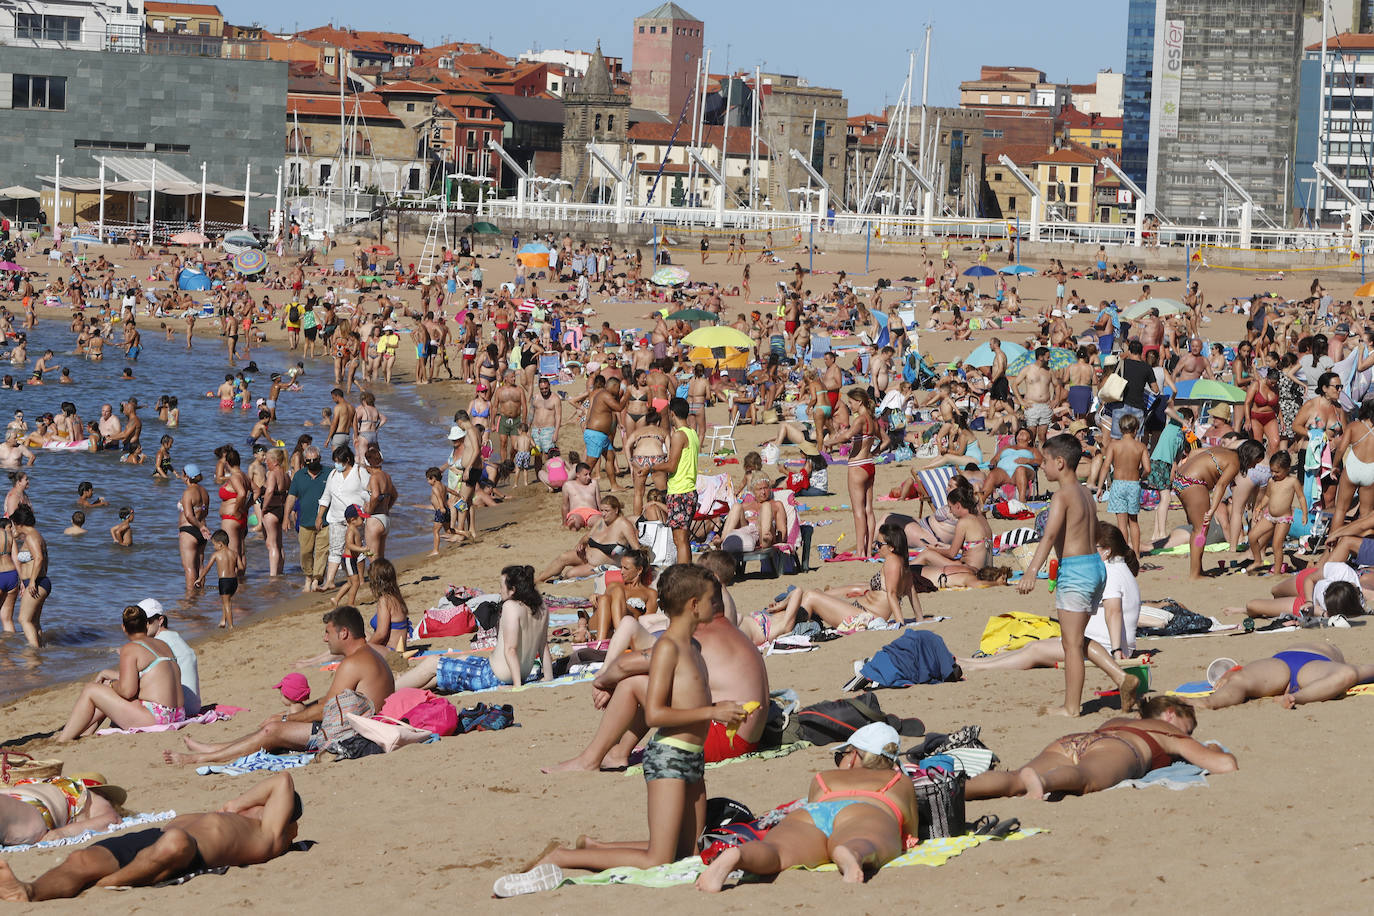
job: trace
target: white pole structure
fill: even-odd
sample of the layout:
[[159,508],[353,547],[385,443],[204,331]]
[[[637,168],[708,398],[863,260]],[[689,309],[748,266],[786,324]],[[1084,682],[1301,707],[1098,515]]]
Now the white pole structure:
[[1205,164],[1211,170],[1216,173],[1225,186],[1237,194],[1241,201],[1239,229],[1240,235],[1239,244],[1241,248],[1249,248],[1251,244],[1252,227],[1255,210],[1255,202],[1246,189],[1241,185],[1214,159],[1208,159]]
[[202,178],[201,185],[200,204],[199,231],[202,236],[205,236],[206,218],[207,186],[206,174],[207,163],[203,161],[201,165]]
[[276,222],[273,238],[274,245],[280,247],[284,226],[284,215],[282,211],[283,173],[283,168],[279,165],[276,169],[277,181],[276,188],[275,210]]
[[715,180],[717,184],[714,203],[716,213],[715,224],[716,228],[724,228],[724,211],[727,186],[724,173],[715,169],[697,150],[689,150],[688,153],[704,172]]
[[1039,242],[1040,238],[1041,200],[1041,193],[1039,189],[1016,165],[1007,155],[1001,154],[998,160],[1022,186],[1026,188],[1030,196],[1030,233],[1029,240],[1033,242]]
[[[705,133],[704,117],[705,97],[705,90],[709,80],[709,69],[712,50],[707,49],[700,66],[700,87],[693,105],[694,119],[693,148],[698,148],[702,145]],[[696,168],[694,163],[690,168],[688,188],[689,205],[695,205],[696,175]]]
[[827,181],[813,167],[809,158],[804,156],[797,149],[791,149],[790,154],[792,158],[799,162],[808,175],[808,192],[810,181],[814,181],[819,187],[818,206],[819,213],[824,214],[828,211],[831,189]]
[[[1326,133],[1326,97],[1329,90],[1327,85],[1326,74],[1327,62],[1328,0],[1322,0],[1321,48],[1320,55],[1318,100],[1319,104],[1317,142],[1315,162],[1324,164],[1326,153],[1325,137]],[[1323,182],[1319,180],[1316,184],[1316,204],[1315,217],[1319,227],[1324,205],[1325,194]]]
[[[613,177],[615,192],[615,219],[618,226],[627,223],[627,192],[629,183],[624,172],[613,163],[598,149],[594,143],[587,143],[587,152]],[[689,155],[696,155],[695,150],[689,150]]]
[[60,167],[63,160],[61,156],[55,156],[54,192],[53,201],[53,222],[54,236],[57,235],[60,224],[60,207],[61,203],[60,198]]
[[[728,178],[728,142],[730,122],[731,101],[733,93],[734,78],[731,74],[728,78],[725,99],[723,134],[721,146],[720,173]],[[725,187],[728,194],[728,183]]]
[[242,229],[246,231],[248,229],[249,215],[249,207],[251,176],[251,162],[246,164],[243,213],[242,222]]
[[515,159],[506,152],[502,146],[493,139],[487,141],[489,149],[500,157],[509,169],[513,171],[517,177],[516,218],[524,219],[530,174]]
[[[897,153],[904,157],[908,155],[910,128],[910,112],[909,107],[896,109],[902,116],[901,124],[897,125],[899,146]],[[898,178],[899,188],[897,188],[903,209],[907,199],[906,174],[904,170]],[[914,52],[910,52],[909,57],[907,85],[911,86],[914,76]]]
[[155,245],[154,237],[155,227],[154,217],[155,209],[157,159],[152,159],[151,166],[149,204],[149,221],[148,225],[149,239],[149,246]]
[[1135,196],[1133,247],[1140,247],[1143,242],[1143,236],[1145,196],[1142,190],[1113,160],[1104,156],[1100,161],[1102,165],[1115,175],[1118,179]]
[[758,166],[758,140],[757,136],[758,124],[761,112],[761,68],[756,65],[752,99],[751,126],[750,193],[749,201],[751,210],[757,208],[758,184],[757,176]]
[[98,227],[97,236],[103,243],[104,239],[105,193],[105,157],[100,157],[99,180],[100,186],[98,208],[99,206],[98,219]]
[[[934,149],[927,151],[928,139],[926,131],[927,125],[929,69],[932,40],[932,26],[928,23],[926,27],[921,106],[920,139],[921,148],[918,157],[918,161],[924,174],[933,175]],[[923,204],[923,234],[929,235],[935,210],[935,194],[933,185],[926,190]]]
[[1314,165],[1314,171],[1345,199],[1348,205],[1348,228],[1351,234],[1351,249],[1356,252],[1362,251],[1360,235],[1365,206],[1363,199],[1356,195],[1350,187],[1340,179],[1322,162],[1316,161]]

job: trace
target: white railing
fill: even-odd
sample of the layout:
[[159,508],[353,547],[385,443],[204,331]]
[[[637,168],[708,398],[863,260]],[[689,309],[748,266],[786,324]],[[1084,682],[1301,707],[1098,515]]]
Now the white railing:
[[[727,229],[790,229],[801,225],[809,232],[861,235],[870,233],[875,244],[899,243],[924,239],[990,239],[1029,238],[1030,222],[1001,219],[934,218],[928,223],[919,216],[837,214],[832,218],[805,211],[726,209],[722,217],[714,208],[628,206],[626,213],[631,224],[675,226],[685,229],[715,227],[719,218]],[[525,219],[551,222],[600,225],[616,223],[617,210],[615,205],[529,200],[522,206],[513,198],[485,201],[485,217],[493,220],[514,219],[522,209]],[[1249,249],[1279,251],[1330,252],[1333,259],[1352,248],[1349,234],[1337,229],[1255,229],[1251,231]],[[1119,246],[1133,243],[1134,229],[1132,224],[1049,222],[1040,224],[1041,242]],[[1193,225],[1167,225],[1153,231],[1146,243],[1178,248],[1220,247],[1240,248],[1240,228]]]

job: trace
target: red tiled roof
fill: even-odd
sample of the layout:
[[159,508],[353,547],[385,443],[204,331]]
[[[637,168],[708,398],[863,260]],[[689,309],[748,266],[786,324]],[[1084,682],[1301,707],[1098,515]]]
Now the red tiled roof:
[[1059,163],[1075,165],[1090,164],[1096,164],[1097,158],[1076,149],[1066,147],[1055,150],[1043,152],[1032,161],[1036,163]]
[[147,0],[144,5],[145,13],[153,13],[165,15],[178,15],[213,16],[222,18],[222,14],[218,7],[214,5],[170,2],[160,2],[160,0]]
[[1057,115],[1056,120],[1060,123],[1072,128],[1083,129],[1090,129],[1121,130],[1123,126],[1123,117],[1109,117],[1094,113],[1085,113],[1072,106],[1067,106]]
[[409,79],[405,79],[378,85],[374,91],[378,94],[406,94],[441,95],[442,91],[431,86]]
[[[310,116],[336,118],[340,117],[340,101],[336,98],[308,97],[288,94],[286,109],[287,115]],[[346,96],[343,102],[343,109],[345,117],[352,117],[356,112],[359,117],[368,121],[400,121],[381,100],[363,95],[357,96]]]
[[[646,122],[633,123],[628,130],[628,138],[634,142],[653,144],[666,144],[673,133],[674,124],[665,122]],[[735,128],[730,131],[728,141],[729,145],[728,154],[736,156],[750,154],[751,144],[750,131],[746,128]],[[724,135],[724,127],[714,125],[704,125],[702,143],[720,149]],[[760,156],[769,155],[767,146],[761,139],[758,144]],[[680,131],[677,142],[678,145],[685,145],[684,135]]]
[[[1328,52],[1339,52],[1343,50],[1374,50],[1374,34],[1360,34],[1347,32],[1338,34],[1327,39]],[[1305,50],[1312,51],[1321,49],[1321,43],[1317,42],[1308,46]]]
[[869,124],[884,125],[888,123],[886,116],[881,114],[862,114],[856,116],[848,117],[847,124],[856,126]]
[[365,37],[364,33],[336,28],[326,25],[298,32],[294,37],[320,40],[350,50],[386,54],[392,53],[380,41]]
[[361,31],[356,33],[361,37],[371,40],[392,44],[412,46],[423,48],[423,43],[405,34],[380,31]]

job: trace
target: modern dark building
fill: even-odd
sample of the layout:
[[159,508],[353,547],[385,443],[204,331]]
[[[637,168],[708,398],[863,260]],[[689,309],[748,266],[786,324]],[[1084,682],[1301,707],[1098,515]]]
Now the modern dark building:
[[1148,185],[1149,133],[1155,38],[1155,26],[1156,0],[1129,0],[1127,30],[1126,60],[1123,81],[1123,140],[1121,166],[1130,178],[1143,188]]
[[[241,189],[248,164],[252,165],[254,191],[266,192],[275,188],[275,169],[284,162],[287,63],[38,48],[5,47],[0,55],[0,160],[0,183],[38,187],[40,176],[52,178],[60,155],[62,178],[97,178],[102,156],[155,159],[171,170],[199,181],[203,161],[208,182]],[[69,222],[70,213],[51,214]]]

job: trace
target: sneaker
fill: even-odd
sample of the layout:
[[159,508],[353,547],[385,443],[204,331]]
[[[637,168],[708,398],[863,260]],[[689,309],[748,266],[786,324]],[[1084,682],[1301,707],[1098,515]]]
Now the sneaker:
[[497,879],[493,887],[494,895],[502,898],[552,890],[561,885],[564,879],[561,868],[551,863],[543,863],[526,872],[508,875]]

